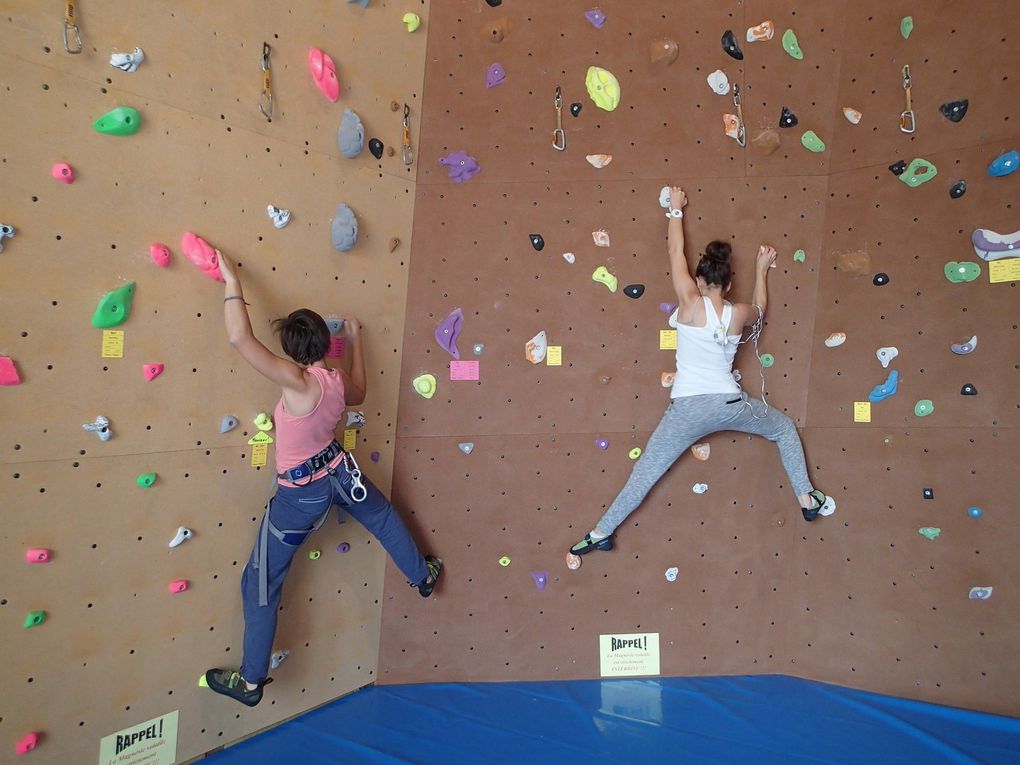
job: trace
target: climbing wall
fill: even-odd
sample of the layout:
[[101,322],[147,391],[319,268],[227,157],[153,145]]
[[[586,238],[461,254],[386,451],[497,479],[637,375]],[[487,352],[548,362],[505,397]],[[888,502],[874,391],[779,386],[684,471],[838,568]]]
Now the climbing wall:
[[[417,147],[425,31],[409,36],[393,3],[251,4],[243,10],[216,4],[90,0],[76,9],[85,50],[74,57],[63,50],[61,3],[7,2],[0,18],[0,134],[1,222],[17,228],[0,253],[0,354],[13,359],[21,385],[0,388],[0,485],[4,498],[0,603],[5,659],[0,673],[0,761],[11,761],[16,744],[30,731],[42,734],[30,760],[40,763],[96,762],[101,738],[179,709],[177,761],[181,763],[376,680],[383,567],[379,546],[354,522],[326,524],[297,556],[285,593],[275,648],[290,651],[260,707],[249,709],[196,686],[206,667],[239,665],[243,646],[239,584],[272,475],[251,465],[255,415],[273,409],[278,394],[229,347],[223,326],[222,287],[205,277],[180,251],[183,231],[196,231],[238,263],[257,336],[277,350],[267,321],[302,306],[363,320],[370,391],[355,453],[370,478],[388,490],[391,473],[416,165],[401,164],[402,104],[410,105],[412,146]],[[120,359],[101,357],[101,332],[89,323],[101,295],[132,280],[137,286]],[[395,155],[340,158],[335,135],[345,106],[358,111],[368,135],[396,148]],[[313,85],[305,59],[314,45],[335,59],[343,94],[332,104]],[[338,254],[330,243],[330,222],[339,203],[348,202],[360,221],[360,239],[352,251]],[[118,137],[93,131],[92,121],[120,104],[136,107],[143,119],[138,134]],[[258,112],[263,41],[271,46],[272,123]],[[147,58],[135,74],[113,69],[108,56],[141,45]],[[106,443],[81,428],[101,414],[109,418],[114,436]],[[148,257],[153,242],[165,242],[173,252],[169,269],[159,269]],[[292,210],[290,225],[277,231],[265,213],[268,203]],[[49,177],[52,164],[67,161],[76,173],[71,186]],[[24,558],[31,547],[52,550],[50,563],[29,565]],[[164,372],[150,383],[142,374],[144,363],[163,363]],[[45,622],[24,630],[21,624],[32,610],[45,612]],[[167,548],[180,525],[194,534],[178,548]],[[158,474],[150,489],[135,485],[139,474]],[[237,416],[236,430],[219,432],[225,415]],[[170,595],[167,585],[183,578],[189,589]]]
[[[387,589],[380,657],[381,682],[599,677],[599,635],[660,634],[661,675],[784,673],[1012,715],[1019,673],[1008,642],[1018,629],[1015,505],[1020,342],[1015,281],[989,283],[989,266],[970,247],[973,230],[1016,231],[1017,177],[990,177],[988,164],[1017,145],[1020,25],[1006,2],[862,2],[850,4],[781,2],[602,3],[603,27],[585,19],[588,3],[462,1],[432,9],[393,493],[430,549],[445,558],[445,579],[423,613],[416,593]],[[773,445],[731,432],[711,436],[707,462],[684,455],[619,531],[615,551],[588,556],[579,570],[567,570],[563,553],[593,525],[630,474],[632,448],[643,447],[669,399],[659,374],[673,369],[673,353],[658,347],[672,295],[659,188],[680,182],[691,198],[684,218],[690,261],[713,237],[733,241],[735,299],[750,300],[756,245],[766,241],[779,249],[778,266],[770,275],[768,321],[758,349],[775,360],[765,374],[769,404],[786,412],[801,428],[813,481],[836,500],[836,513],[809,525],[802,519]],[[451,356],[434,339],[435,326],[461,307],[460,360],[478,361],[478,381],[450,379]],[[716,95],[705,80],[717,68],[740,87],[747,148],[723,134],[723,114],[736,112],[731,95]],[[615,73],[623,95],[615,111],[600,110],[585,91],[585,72],[594,64]],[[912,188],[887,167],[919,156],[937,166],[937,177]],[[524,344],[541,330],[562,352],[561,366],[528,363]],[[855,407],[895,369],[899,391],[855,419]],[[902,66],[910,65],[916,133],[901,133]],[[736,358],[747,392],[760,396],[759,362],[747,346]],[[461,150],[476,160],[481,172],[457,184],[453,169],[436,161]],[[950,260],[979,263],[978,279],[955,284],[943,272]],[[562,91],[565,151],[552,148],[557,86]],[[940,104],[969,98],[969,113],[955,124],[938,112]],[[746,43],[745,31],[770,18],[774,39]],[[426,373],[438,379],[432,399],[416,395],[411,382]],[[730,58],[719,43],[726,29],[734,30],[745,58]],[[652,60],[662,38],[676,42],[676,60]],[[780,40],[793,28],[804,59],[793,59]],[[616,293],[591,277],[600,265],[617,278]],[[486,72],[493,63],[506,71],[504,82],[487,89]],[[951,351],[974,334],[980,345],[968,356]],[[826,148],[813,153],[800,140],[809,129]],[[899,352],[885,370],[875,351],[895,346]],[[600,170],[585,160],[592,154],[613,155]],[[605,229],[611,246],[596,247],[591,232]],[[781,142],[767,155],[755,145],[772,136]],[[988,599],[969,598],[972,587],[993,589]],[[951,199],[949,189],[966,179],[966,195]],[[856,125],[844,117],[843,106],[864,114]],[[910,13],[915,27],[905,38],[900,20]],[[634,283],[646,288],[637,300],[624,294]],[[829,348],[824,341],[840,331],[846,342]],[[783,106],[798,124],[781,126]]]

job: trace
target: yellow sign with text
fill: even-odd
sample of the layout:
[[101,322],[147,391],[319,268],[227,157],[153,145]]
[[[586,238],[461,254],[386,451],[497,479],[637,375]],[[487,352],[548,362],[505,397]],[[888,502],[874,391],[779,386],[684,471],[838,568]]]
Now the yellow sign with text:
[[600,673],[602,677],[643,676],[660,674],[659,633],[638,633],[636,634],[622,634],[600,635],[599,639],[600,659]]

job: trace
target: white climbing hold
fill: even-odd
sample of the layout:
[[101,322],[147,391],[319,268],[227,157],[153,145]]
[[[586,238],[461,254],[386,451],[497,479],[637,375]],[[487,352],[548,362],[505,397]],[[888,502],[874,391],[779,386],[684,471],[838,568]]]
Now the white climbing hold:
[[819,515],[824,516],[831,516],[836,511],[836,501],[831,497],[827,495],[825,500],[818,512]]
[[228,415],[221,418],[220,429],[220,433],[226,433],[236,428],[239,424],[236,416]]
[[701,461],[709,460],[711,448],[709,443],[699,443],[691,446],[691,451],[695,458]]
[[824,342],[824,346],[831,348],[837,347],[843,344],[846,340],[846,334],[842,332],[834,332],[828,336]]
[[697,483],[692,486],[692,491],[696,494],[703,494],[708,491],[708,485],[704,483]]
[[99,415],[93,423],[82,424],[83,430],[96,433],[99,439],[104,442],[109,441],[112,436],[112,431],[110,428],[110,422],[106,416]]
[[480,343],[473,344],[473,352],[475,356],[481,355],[484,349],[484,344]]
[[610,238],[608,232],[603,229],[592,232],[593,241],[596,246],[603,247],[610,247]]
[[861,121],[863,115],[860,111],[852,107],[844,106],[842,110],[845,117],[850,123],[856,125]]
[[465,454],[467,455],[471,454],[475,446],[473,442],[462,442],[458,444],[458,448]]
[[136,71],[145,58],[144,53],[141,48],[135,47],[132,53],[122,53],[114,52],[111,56],[109,62],[111,66],[120,69],[125,72],[132,73]]
[[986,586],[984,587],[972,587],[969,592],[968,598],[974,600],[987,600],[992,596],[993,588],[992,586]]
[[360,411],[346,410],[346,428],[352,428],[363,429],[366,423],[366,418],[364,413]]
[[612,155],[606,154],[592,154],[586,155],[586,159],[591,165],[597,169],[605,168],[613,159]]
[[679,572],[677,567],[674,566],[667,569],[664,575],[667,581],[674,582],[677,578]]
[[889,347],[881,347],[876,351],[876,355],[883,368],[887,368],[893,359],[898,356],[898,348],[891,346]]
[[275,228],[280,229],[284,228],[289,223],[291,216],[290,210],[278,208],[271,204],[267,206],[267,213]]
[[167,546],[170,548],[175,548],[193,536],[193,532],[186,527],[178,527],[176,534]]
[[730,84],[727,75],[721,70],[717,69],[707,76],[707,81],[710,88],[718,95],[726,95],[730,90]]
[[548,345],[547,338],[544,329],[534,336],[526,345],[526,359],[533,364],[539,364],[545,359]]
[[284,649],[273,652],[271,655],[271,662],[270,660],[271,669],[277,669],[290,654],[289,650]]
[[576,258],[573,252],[565,252],[562,256],[567,263],[571,264],[575,263]]

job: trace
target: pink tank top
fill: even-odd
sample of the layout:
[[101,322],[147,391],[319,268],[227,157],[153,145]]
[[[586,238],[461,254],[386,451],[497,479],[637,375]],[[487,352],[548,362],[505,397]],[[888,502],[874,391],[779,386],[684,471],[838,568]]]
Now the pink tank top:
[[318,380],[322,390],[320,398],[315,408],[305,416],[293,416],[286,412],[282,396],[275,409],[276,437],[276,473],[281,473],[296,467],[328,446],[334,438],[334,431],[345,409],[343,380],[338,370],[312,366],[306,370]]

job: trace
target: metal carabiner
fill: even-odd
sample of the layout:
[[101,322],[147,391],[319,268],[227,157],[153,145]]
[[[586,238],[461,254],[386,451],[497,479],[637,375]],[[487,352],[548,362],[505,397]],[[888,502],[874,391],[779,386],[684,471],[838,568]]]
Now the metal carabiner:
[[[79,54],[82,50],[82,43],[80,35],[80,31],[76,23],[74,13],[75,13],[74,0],[66,0],[63,33],[63,41],[65,51],[70,54]],[[73,33],[73,38],[76,48],[72,49],[69,44],[69,32]]]
[[270,68],[271,70],[270,62],[271,46],[265,41],[263,47],[261,66],[263,74],[263,88],[260,98],[258,107],[261,114],[269,121],[271,121],[273,112],[273,98],[271,89]]
[[739,85],[734,83],[733,88],[733,102],[737,112],[737,120],[738,122],[737,135],[735,139],[739,146],[746,147],[746,131],[743,117]]
[[915,116],[912,107],[911,87],[912,83],[908,65],[904,65],[902,72],[902,81],[906,99],[906,109],[900,114],[900,130],[905,133],[911,134],[915,132],[916,127],[915,120]]
[[554,98],[554,106],[556,113],[556,127],[553,133],[553,140],[552,144],[554,148],[559,151],[565,150],[565,134],[562,128],[562,105],[561,88],[557,85]]
[[[368,492],[361,479],[362,474],[353,455],[349,452],[344,452],[344,464],[352,478],[352,487],[350,493],[351,499],[355,502],[362,502],[367,498]],[[351,464],[348,464],[348,459]]]
[[403,113],[403,133],[402,160],[404,165],[410,166],[413,162],[413,153],[411,145],[409,121],[410,111],[409,107],[405,102]]

